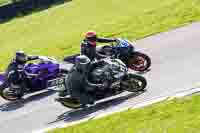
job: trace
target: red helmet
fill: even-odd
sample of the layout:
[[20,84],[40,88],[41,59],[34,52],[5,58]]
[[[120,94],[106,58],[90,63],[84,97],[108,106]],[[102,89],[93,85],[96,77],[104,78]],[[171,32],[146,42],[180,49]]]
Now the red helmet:
[[85,33],[85,37],[88,39],[92,38],[96,38],[97,37],[97,33],[94,31],[89,31]]
[[96,46],[97,37],[97,33],[94,31],[89,31],[85,33],[85,37],[86,41],[87,41],[92,45]]

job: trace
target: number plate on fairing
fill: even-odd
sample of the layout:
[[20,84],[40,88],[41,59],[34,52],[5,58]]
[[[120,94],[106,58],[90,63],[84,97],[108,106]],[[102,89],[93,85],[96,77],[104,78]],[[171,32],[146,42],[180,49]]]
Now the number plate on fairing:
[[55,78],[57,79],[50,80],[47,82],[47,86],[48,88],[51,87],[59,87],[63,85],[65,80],[65,78]]

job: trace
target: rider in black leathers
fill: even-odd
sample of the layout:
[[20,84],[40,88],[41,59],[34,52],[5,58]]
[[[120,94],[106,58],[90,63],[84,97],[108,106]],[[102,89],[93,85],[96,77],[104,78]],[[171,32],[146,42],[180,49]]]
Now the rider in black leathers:
[[97,37],[97,36],[96,32],[92,31],[90,31],[85,34],[85,38],[81,43],[81,55],[85,55],[90,58],[91,62],[92,61],[96,58],[96,43],[98,42],[102,43],[106,43],[117,42],[118,40],[119,39],[111,38],[103,38]]
[[[104,63],[104,61],[103,60],[94,62],[91,62],[91,61],[88,57],[84,55],[79,55],[81,56],[76,57],[75,65],[74,66],[71,70],[68,75],[68,77],[66,81],[66,88],[70,91],[71,97],[75,98],[80,99],[81,104],[85,105],[88,104],[93,104],[95,99],[94,92],[96,89],[104,87],[104,85],[102,84],[92,84],[88,85],[88,77],[89,71],[92,67],[100,65]],[[64,97],[66,94],[66,92],[63,93],[62,92],[60,96]]]
[[25,78],[24,77],[23,71],[24,65],[25,65],[27,61],[35,60],[39,59],[39,56],[30,56],[26,55],[23,51],[17,51],[15,55],[15,57],[12,61],[8,66],[6,72],[6,81],[7,81],[6,83],[11,87],[10,90],[11,92],[9,93],[13,93],[16,89],[17,90],[19,94],[22,90],[23,92],[24,86],[25,88],[24,82]]

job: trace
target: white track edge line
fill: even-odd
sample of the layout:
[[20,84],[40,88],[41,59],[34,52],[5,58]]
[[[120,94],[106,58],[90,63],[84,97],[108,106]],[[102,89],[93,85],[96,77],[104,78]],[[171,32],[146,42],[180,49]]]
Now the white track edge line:
[[92,117],[92,116],[81,120],[69,123],[64,123],[58,124],[45,128],[35,131],[31,132],[34,133],[45,133],[51,130],[58,128],[62,128],[78,124],[84,122],[85,122],[92,119],[97,119],[110,115],[114,113],[117,113],[125,111],[131,109],[135,109],[140,108],[156,103],[161,102],[167,100],[171,100],[175,98],[179,98],[190,95],[196,93],[200,92],[200,88],[196,88],[188,90],[178,93],[177,93],[174,95],[170,96],[166,96],[154,99],[149,101],[134,105],[131,107],[125,107],[121,109],[115,111],[103,113],[104,114],[100,114],[94,117]]

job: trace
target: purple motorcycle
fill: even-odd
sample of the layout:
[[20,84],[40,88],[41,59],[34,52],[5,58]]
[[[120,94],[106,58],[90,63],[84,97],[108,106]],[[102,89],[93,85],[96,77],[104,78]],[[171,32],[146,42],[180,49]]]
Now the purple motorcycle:
[[25,88],[24,88],[22,93],[18,94],[10,94],[9,92],[11,87],[7,82],[5,75],[5,73],[1,73],[0,76],[0,93],[1,97],[9,101],[15,101],[20,99],[26,94],[37,91],[54,87],[58,87],[62,86],[65,80],[66,75],[71,67],[72,65],[73,64],[61,63],[56,60],[52,58],[46,57],[42,57],[39,62],[40,63],[34,64],[36,63],[29,63],[25,65],[23,71],[22,69],[22,73],[24,76],[25,77],[23,81],[25,85]]

